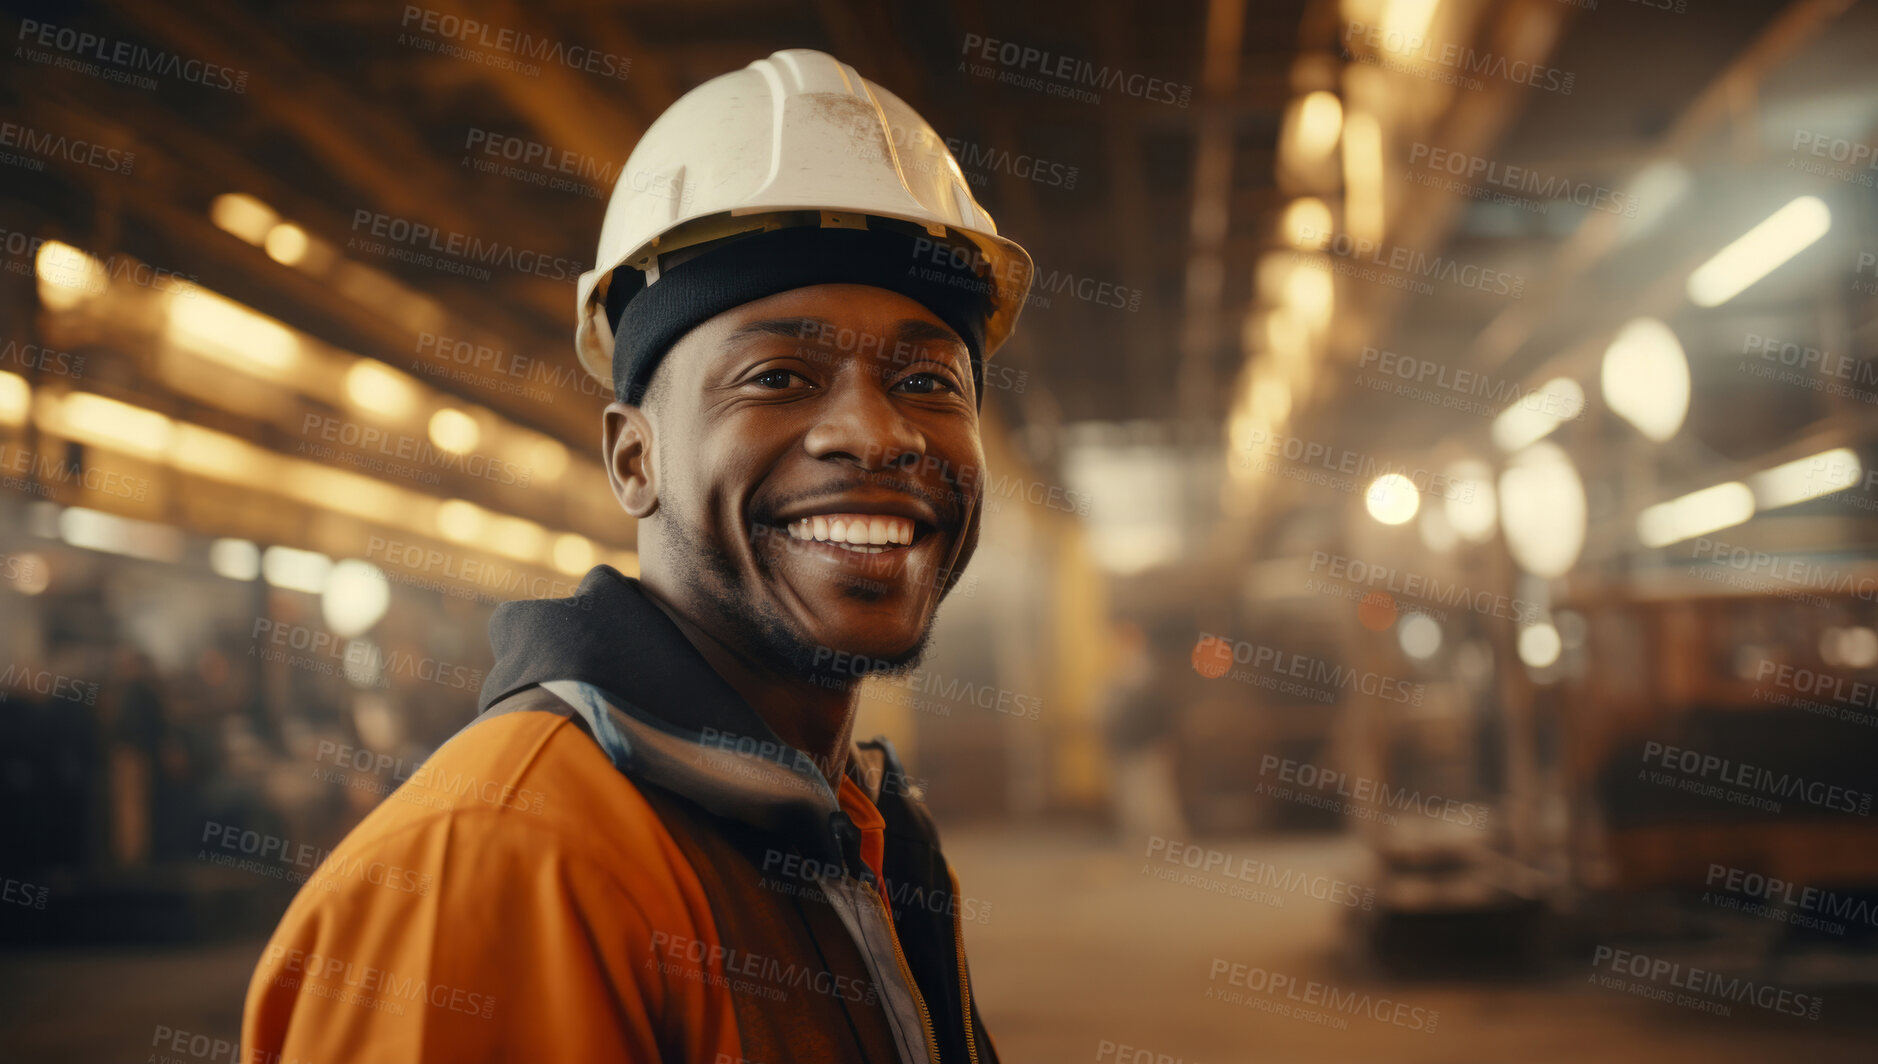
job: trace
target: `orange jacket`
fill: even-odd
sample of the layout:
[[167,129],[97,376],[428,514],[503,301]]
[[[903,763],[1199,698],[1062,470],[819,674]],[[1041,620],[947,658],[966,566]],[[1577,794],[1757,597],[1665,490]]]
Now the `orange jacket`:
[[[300,891],[264,951],[247,994],[243,1061],[288,1062],[529,1060],[739,1062],[819,1061],[996,1062],[973,1001],[960,933],[964,908],[927,819],[885,744],[862,744],[835,794],[804,755],[777,742],[631,581],[604,567],[589,574],[577,599],[502,608],[493,624],[500,658],[484,700],[494,708],[438,750],[344,840]],[[634,632],[629,651],[600,657],[567,646],[561,620],[591,632]],[[685,727],[686,716],[730,724],[742,709],[738,729]]]

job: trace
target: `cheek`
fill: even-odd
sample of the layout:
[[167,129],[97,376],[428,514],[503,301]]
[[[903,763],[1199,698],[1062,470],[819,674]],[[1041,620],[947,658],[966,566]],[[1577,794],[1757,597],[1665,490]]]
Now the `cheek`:
[[743,540],[747,546],[752,533],[749,524],[748,504],[771,464],[775,448],[756,446],[748,435],[714,437],[701,441],[688,452],[675,453],[672,457],[675,462],[695,463],[698,469],[709,470],[710,479],[703,487],[699,519],[729,541]]

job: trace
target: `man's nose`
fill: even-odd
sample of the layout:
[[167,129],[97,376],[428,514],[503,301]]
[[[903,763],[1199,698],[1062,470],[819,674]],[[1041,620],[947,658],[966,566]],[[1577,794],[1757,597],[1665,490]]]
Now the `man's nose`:
[[850,374],[833,386],[818,408],[819,420],[805,438],[805,447],[813,457],[853,461],[869,472],[916,465],[925,451],[926,442],[922,433],[907,419],[890,396],[873,381],[852,379],[866,374]]

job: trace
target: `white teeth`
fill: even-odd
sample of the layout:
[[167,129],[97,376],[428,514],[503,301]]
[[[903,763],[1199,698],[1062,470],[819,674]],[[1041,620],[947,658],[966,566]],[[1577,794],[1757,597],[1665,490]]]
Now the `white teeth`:
[[832,543],[865,553],[875,553],[911,544],[914,537],[914,523],[909,519],[894,516],[846,513],[833,513],[802,518],[787,525],[788,534],[795,539]]

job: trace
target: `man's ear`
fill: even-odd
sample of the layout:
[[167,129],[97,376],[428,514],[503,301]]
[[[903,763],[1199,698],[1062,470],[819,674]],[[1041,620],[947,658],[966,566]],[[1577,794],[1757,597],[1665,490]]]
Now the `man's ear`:
[[642,408],[615,400],[604,409],[603,460],[611,487],[624,510],[636,519],[644,519],[656,511],[658,504],[658,486],[652,451],[654,444],[652,423]]

